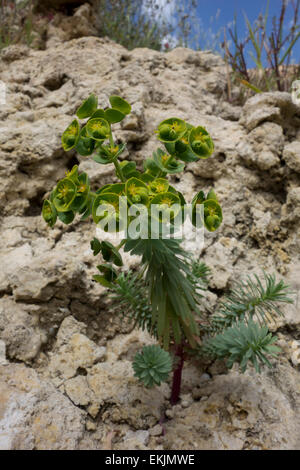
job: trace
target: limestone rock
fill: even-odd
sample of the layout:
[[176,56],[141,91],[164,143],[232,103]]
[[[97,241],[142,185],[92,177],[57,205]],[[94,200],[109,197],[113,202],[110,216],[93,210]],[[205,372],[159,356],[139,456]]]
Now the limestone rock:
[[[226,376],[222,375],[216,377],[209,384],[205,383],[198,389],[197,398],[208,397],[204,400],[197,401],[187,408],[175,410],[173,418],[166,426],[166,434],[163,440],[163,448],[176,450],[193,449],[235,450],[250,449],[299,449],[299,429],[300,423],[296,405],[299,401],[299,378],[288,364],[279,367],[274,377],[272,374],[260,376],[254,375],[250,372],[243,376],[233,372]],[[285,395],[282,388],[284,379],[280,374],[285,374],[288,389],[293,389],[294,402],[291,396],[289,400]]]
[[73,450],[78,448],[78,444],[84,436],[84,412],[72,405],[70,401],[55,389],[53,385],[40,379],[34,370],[27,368],[20,364],[13,364],[0,367],[0,450]]
[[270,92],[268,93],[264,93],[258,94],[248,100],[243,109],[240,121],[248,130],[252,130],[261,123],[267,121],[275,122],[281,124],[287,125],[299,111],[299,109],[292,101],[291,95],[289,93],[277,92]]
[[300,141],[295,141],[285,146],[283,153],[283,157],[288,167],[292,169],[294,171],[298,173],[300,173]]
[[[1,444],[3,448],[97,449],[110,440],[110,447],[120,449],[268,448],[273,449],[299,448],[299,417],[298,348],[292,349],[300,338],[299,308],[297,298],[300,288],[300,211],[298,145],[300,133],[299,111],[287,93],[263,93],[250,98],[244,106],[235,107],[225,101],[226,75],[222,58],[209,52],[178,48],[166,53],[141,48],[130,51],[106,38],[91,37],[95,25],[90,19],[90,6],[82,5],[72,17],[65,18],[60,11],[48,28],[45,51],[16,46],[4,49],[0,56],[0,79],[7,87],[7,99],[0,111],[0,232],[1,236],[0,259],[0,362],[5,365],[0,369]],[[188,164],[185,172],[171,177],[169,181],[191,201],[197,191],[215,189],[223,209],[223,224],[216,233],[205,233],[204,245],[188,236],[184,246],[213,270],[208,290],[200,306],[209,314],[214,314],[220,300],[236,280],[263,269],[284,278],[295,291],[295,303],[284,307],[285,316],[270,325],[285,346],[276,367],[270,372],[264,370],[260,377],[248,373],[243,377],[235,371],[228,374],[224,361],[189,361],[183,371],[182,402],[172,409],[168,408],[170,385],[166,383],[149,392],[133,376],[131,360],[142,345],[153,343],[147,333],[134,330],[108,298],[107,290],[91,280],[99,260],[90,251],[90,240],[97,234],[93,222],[76,220],[68,227],[59,222],[50,230],[40,216],[42,202],[59,179],[75,164],[90,175],[93,191],[115,179],[113,165],[101,166],[89,158],[62,151],[60,137],[81,103],[92,91],[98,96],[101,106],[106,107],[111,93],[123,96],[131,103],[133,113],[113,128],[115,141],[127,141],[127,148],[122,157],[137,162],[138,167],[159,146],[154,131],[160,121],[174,115],[207,128],[215,142],[215,154],[207,160]],[[141,260],[123,253],[124,269],[137,267]],[[165,409],[172,420],[166,424],[166,436],[157,427]],[[101,234],[100,238],[112,241],[110,234]],[[29,365],[12,364],[8,361],[21,361]]]
[[66,380],[74,377],[79,370],[86,370],[98,362],[104,359],[106,351],[106,347],[99,347],[80,332],[84,326],[72,318],[65,318],[58,333],[58,338],[54,352],[52,355],[49,366],[49,375],[57,386],[61,385]]

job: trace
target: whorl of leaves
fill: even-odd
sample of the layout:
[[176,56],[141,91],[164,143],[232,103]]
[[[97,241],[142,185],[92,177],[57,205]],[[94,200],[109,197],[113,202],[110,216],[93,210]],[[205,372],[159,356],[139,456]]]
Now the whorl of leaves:
[[247,320],[253,318],[255,314],[258,320],[261,325],[265,325],[267,320],[273,317],[284,316],[278,305],[280,303],[293,303],[293,301],[289,296],[291,293],[289,286],[285,284],[283,280],[277,281],[275,275],[263,273],[263,282],[255,273],[252,279],[249,275],[246,280],[237,282],[225,300],[221,305],[219,313],[213,316],[211,320],[211,330],[217,333],[231,326],[238,320]]
[[134,325],[144,330],[146,329],[151,335],[157,338],[157,332],[155,326],[152,325],[152,311],[147,298],[148,298],[147,291],[144,281],[136,274],[129,270],[128,272],[119,274],[115,282],[111,287],[111,295],[114,305],[117,305],[122,315],[132,321]]
[[159,385],[163,382],[166,381],[172,369],[172,359],[169,353],[156,345],[152,345],[148,346],[145,346],[140,353],[137,353],[135,357],[132,365],[134,370],[135,376],[147,387],[152,387],[155,385]]
[[214,358],[222,359],[227,357],[227,365],[230,369],[235,362],[239,363],[242,373],[246,370],[247,365],[249,361],[253,364],[257,372],[260,372],[260,364],[266,365],[271,368],[272,366],[266,356],[275,356],[281,349],[273,345],[277,338],[273,337],[266,326],[261,327],[250,318],[247,325],[244,321],[239,321],[233,326],[227,329],[213,338],[207,340],[202,348],[203,353]]

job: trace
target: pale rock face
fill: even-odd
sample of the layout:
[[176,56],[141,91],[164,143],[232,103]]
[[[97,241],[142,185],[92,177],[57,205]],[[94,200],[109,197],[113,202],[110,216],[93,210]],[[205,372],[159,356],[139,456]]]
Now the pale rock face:
[[[169,448],[174,450],[195,449],[235,450],[250,449],[264,450],[273,449],[299,449],[299,417],[293,399],[299,400],[299,377],[294,374],[281,377],[285,369],[283,364],[279,364],[273,373],[257,376],[250,372],[242,376],[232,371],[227,376],[221,375],[195,389],[193,395],[197,401],[187,408],[176,406],[171,420],[166,425],[167,430],[165,442]],[[290,394],[289,399],[284,393],[284,381],[286,381],[286,389]]]
[[289,168],[297,173],[300,173],[300,141],[295,141],[285,146],[283,153],[283,157],[286,163]]
[[[108,446],[114,449],[240,449],[244,448],[299,449],[299,398],[298,345],[287,346],[276,368],[257,377],[250,370],[244,377],[235,371],[225,375],[225,363],[191,361],[183,370],[182,405],[168,409],[169,383],[150,391],[138,384],[130,363],[135,352],[153,341],[146,333],[132,329],[115,306],[110,307],[106,289],[90,280],[100,260],[91,253],[89,241],[97,234],[91,221],[80,222],[78,218],[68,227],[59,222],[51,231],[40,217],[42,201],[61,177],[76,163],[90,175],[93,190],[111,181],[114,172],[112,165],[99,166],[91,159],[62,151],[60,137],[82,101],[92,92],[96,93],[102,106],[107,106],[109,94],[121,94],[132,104],[133,114],[114,127],[114,138],[129,142],[122,158],[135,160],[140,165],[159,145],[153,132],[160,121],[173,115],[206,127],[215,140],[215,153],[210,159],[188,164],[184,174],[171,177],[171,181],[190,201],[196,192],[214,187],[222,205],[224,221],[217,233],[205,234],[204,247],[189,239],[187,247],[213,270],[210,287],[203,300],[203,307],[211,314],[215,312],[221,296],[238,280],[250,273],[275,272],[285,278],[296,292],[296,304],[285,306],[285,318],[276,320],[271,331],[280,329],[283,345],[300,339],[299,293],[300,209],[298,150],[300,130],[299,111],[287,93],[266,93],[254,96],[241,108],[225,102],[226,77],[223,59],[211,53],[178,48],[166,54],[146,49],[127,50],[111,41],[94,37],[66,40],[85,33],[89,20],[89,7],[84,4],[70,20],[60,17],[49,29],[47,49],[40,51],[13,45],[0,53],[0,78],[7,86],[7,101],[0,111],[0,235],[0,447],[6,449],[97,449]],[[125,268],[138,266],[140,259],[124,254]],[[164,436],[158,423],[166,409],[171,419],[165,426]],[[20,361],[27,364],[14,364],[9,361]],[[61,32],[60,21],[66,26]]]
[[245,126],[248,130],[252,130],[264,121],[272,122],[276,122],[286,127],[288,126],[288,120],[299,113],[299,108],[293,103],[291,95],[292,94],[280,92],[272,92],[266,93],[258,94],[248,100],[243,109],[242,114],[240,119],[240,123]]
[[77,448],[85,433],[84,422],[84,413],[79,409],[73,406],[65,396],[55,389],[53,385],[40,379],[35,371],[20,364],[12,364],[0,367],[0,450],[29,450],[33,449],[40,450],[54,449],[59,450],[71,450]]

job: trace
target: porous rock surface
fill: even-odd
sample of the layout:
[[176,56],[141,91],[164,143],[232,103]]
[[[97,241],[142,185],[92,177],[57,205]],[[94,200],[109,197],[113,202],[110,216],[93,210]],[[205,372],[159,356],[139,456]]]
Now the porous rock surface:
[[[243,107],[233,106],[225,100],[226,74],[222,59],[209,52],[196,52],[180,47],[166,54],[146,49],[127,50],[108,40],[90,36],[64,42],[51,40],[45,50],[39,51],[13,45],[3,51],[0,61],[0,79],[7,85],[7,103],[0,108],[0,237],[0,449],[300,449],[300,385],[299,364],[300,314],[297,300],[300,287],[300,166],[300,108],[295,106],[288,93],[267,93],[250,98]],[[49,229],[40,216],[42,201],[65,171],[79,161],[81,170],[87,171],[95,188],[111,180],[114,171],[110,165],[99,166],[90,159],[62,151],[60,137],[79,105],[92,91],[104,107],[110,94],[120,94],[132,104],[132,114],[114,128],[115,137],[128,143],[127,158],[142,162],[157,146],[154,129],[163,118],[176,116],[206,127],[215,141],[215,153],[211,159],[187,165],[185,173],[171,179],[190,201],[196,191],[215,188],[224,210],[224,221],[218,233],[206,234],[204,248],[190,241],[189,248],[211,267],[213,274],[206,303],[209,311],[214,311],[219,297],[238,279],[252,272],[260,273],[261,269],[276,273],[290,282],[296,293],[294,306],[285,307],[286,317],[271,326],[278,334],[283,352],[271,371],[265,369],[259,377],[251,369],[243,376],[235,369],[227,374],[222,363],[202,364],[195,361],[185,367],[181,402],[172,409],[168,403],[170,388],[168,383],[151,391],[144,389],[133,376],[130,360],[143,344],[150,344],[152,338],[109,312],[106,290],[90,280],[96,264],[88,244],[95,234],[95,227],[89,220],[64,226],[59,221],[53,230]],[[165,412],[167,417],[163,432],[159,422]]]

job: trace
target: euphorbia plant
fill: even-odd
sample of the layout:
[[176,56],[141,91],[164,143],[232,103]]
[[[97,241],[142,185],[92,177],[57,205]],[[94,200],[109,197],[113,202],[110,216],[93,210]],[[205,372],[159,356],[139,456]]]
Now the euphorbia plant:
[[[128,102],[117,96],[109,97],[111,107],[98,109],[98,98],[93,94],[77,109],[77,117],[85,120],[81,125],[76,117],[62,134],[62,145],[65,151],[74,150],[85,158],[92,155],[94,160],[101,165],[113,163],[118,180],[92,191],[87,173],[79,173],[77,164],[59,182],[44,203],[42,213],[46,222],[53,227],[58,217],[65,224],[71,224],[76,214],[81,215],[81,220],[90,217],[105,232],[115,231],[124,234],[118,247],[94,237],[90,244],[95,256],[102,256],[103,262],[97,266],[99,273],[92,278],[109,289],[116,303],[136,326],[149,331],[158,345],[146,346],[134,357],[133,368],[136,376],[148,387],[165,382],[173,369],[171,403],[175,404],[179,398],[183,363],[189,356],[205,354],[215,358],[227,358],[229,368],[237,361],[243,372],[250,360],[259,372],[259,363],[270,365],[267,356],[276,354],[278,348],[272,344],[277,340],[268,332],[265,319],[272,314],[281,314],[277,302],[291,302],[286,294],[287,288],[282,281],[276,282],[274,276],[266,275],[264,286],[258,277],[239,283],[222,305],[218,313],[205,320],[200,312],[201,292],[207,287],[209,269],[205,264],[196,260],[182,248],[180,239],[176,237],[176,227],[184,222],[187,216],[195,227],[213,232],[219,228],[222,222],[222,209],[213,188],[206,195],[201,189],[193,198],[187,212],[184,195],[173,187],[168,180],[168,175],[183,172],[186,163],[210,158],[214,150],[213,140],[204,126],[195,126],[176,117],[164,120],[157,126],[156,135],[161,144],[150,158],[145,159],[143,169],[137,169],[134,161],[120,159],[126,144],[115,142],[112,132],[112,125],[123,120],[132,111]],[[120,249],[141,257],[140,268],[135,272],[122,270],[123,264]],[[132,235],[132,223],[137,230]]]

